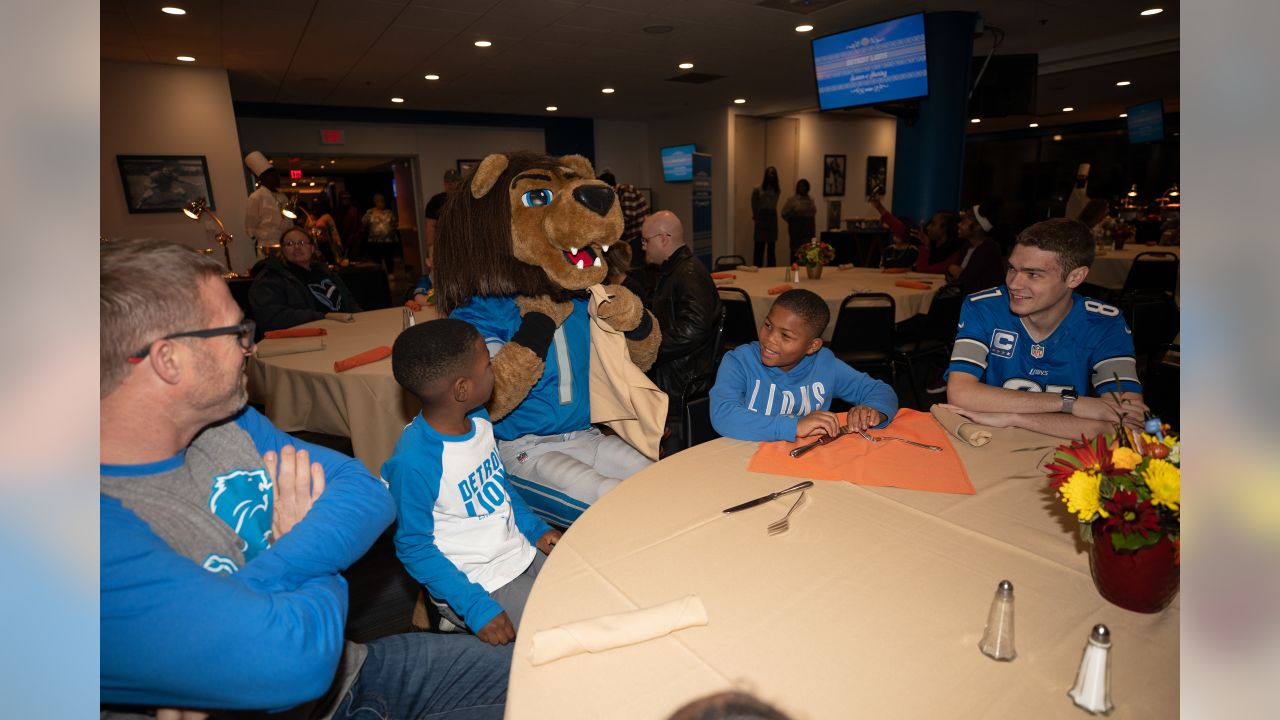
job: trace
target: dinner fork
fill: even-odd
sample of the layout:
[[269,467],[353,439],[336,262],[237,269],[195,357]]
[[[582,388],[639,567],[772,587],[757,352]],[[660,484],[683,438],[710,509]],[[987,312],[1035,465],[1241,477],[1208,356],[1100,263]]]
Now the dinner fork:
[[929,450],[941,452],[944,449],[938,446],[925,444],[903,438],[892,436],[873,436],[862,430],[856,431],[865,439],[871,442],[876,443],[888,440],[894,440]]
[[801,503],[804,499],[806,491],[802,490],[791,507],[783,517],[767,526],[767,531],[770,536],[783,533],[789,530],[789,518],[792,513]]

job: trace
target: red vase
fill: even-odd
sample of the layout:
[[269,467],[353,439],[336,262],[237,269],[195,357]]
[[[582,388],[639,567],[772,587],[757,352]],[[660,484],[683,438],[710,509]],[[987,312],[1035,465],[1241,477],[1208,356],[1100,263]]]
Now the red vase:
[[1180,567],[1175,561],[1175,546],[1166,535],[1153,545],[1135,551],[1114,549],[1109,534],[1102,529],[1103,524],[1100,520],[1092,525],[1093,542],[1090,547],[1090,566],[1095,584],[1102,596],[1115,605],[1135,612],[1155,613],[1165,609],[1179,591]]

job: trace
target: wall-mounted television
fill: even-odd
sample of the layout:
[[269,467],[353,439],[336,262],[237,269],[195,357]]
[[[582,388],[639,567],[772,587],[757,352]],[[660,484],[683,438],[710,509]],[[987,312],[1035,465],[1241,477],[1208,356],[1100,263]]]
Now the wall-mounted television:
[[927,57],[923,14],[919,13],[814,39],[812,43],[812,55],[820,109],[826,111],[928,96]]
[[1127,117],[1128,139],[1131,144],[1149,142],[1160,141],[1164,139],[1163,104],[1162,100],[1158,99],[1127,108]]
[[675,146],[665,147],[660,149],[664,182],[684,182],[693,180],[693,155],[696,150],[695,143]]

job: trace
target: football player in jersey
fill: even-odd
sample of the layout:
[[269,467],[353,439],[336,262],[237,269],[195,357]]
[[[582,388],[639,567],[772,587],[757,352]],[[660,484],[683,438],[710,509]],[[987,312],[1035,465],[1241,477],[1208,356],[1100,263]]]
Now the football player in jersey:
[[1064,438],[1076,438],[1109,432],[1119,420],[1138,428],[1146,410],[1137,376],[1132,335],[1118,309],[1073,292],[1086,278],[1095,252],[1090,230],[1079,221],[1057,218],[1034,224],[1021,233],[1009,258],[1005,285],[971,294],[964,300],[947,378],[948,408],[978,423],[995,427],[1020,427]]

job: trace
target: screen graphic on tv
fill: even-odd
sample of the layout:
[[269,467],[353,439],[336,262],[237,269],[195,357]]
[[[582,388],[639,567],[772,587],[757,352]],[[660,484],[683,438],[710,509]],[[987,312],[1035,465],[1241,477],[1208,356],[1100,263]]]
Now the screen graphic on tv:
[[681,145],[661,148],[661,157],[664,181],[669,182],[693,181],[693,155],[696,149],[694,144]]
[[1137,143],[1159,141],[1164,140],[1163,109],[1162,99],[1149,102],[1127,108],[1127,122],[1129,143]]
[[813,58],[820,110],[831,110],[928,96],[927,59],[923,14],[916,14],[812,40]]

